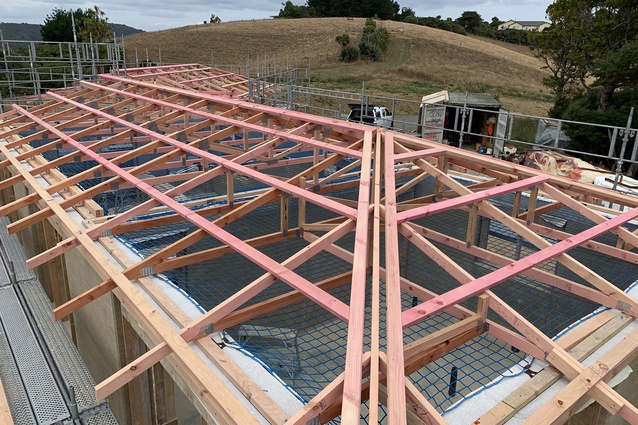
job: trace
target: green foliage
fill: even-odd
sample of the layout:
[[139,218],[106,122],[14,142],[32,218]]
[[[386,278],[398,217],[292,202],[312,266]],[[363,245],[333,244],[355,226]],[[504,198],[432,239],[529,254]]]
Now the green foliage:
[[366,40],[362,40],[359,44],[359,51],[362,58],[374,61],[379,61],[381,58],[382,52],[379,46],[371,42]]
[[280,18],[293,19],[304,18],[308,18],[312,16],[311,11],[309,7],[304,5],[300,6],[295,5],[289,0],[282,4],[284,9],[280,9],[278,16]]
[[535,54],[553,75],[543,82],[552,90],[555,97],[554,114],[567,113],[567,105],[579,99],[584,92],[589,99],[589,92],[595,89],[598,99],[598,105],[596,109],[601,114],[614,105],[614,96],[622,89],[635,88],[638,84],[638,18],[638,3],[634,0],[557,0],[547,8],[547,14],[551,21],[551,27],[540,33],[534,34],[532,41]]
[[307,0],[306,6],[311,10],[312,16],[323,17],[376,17],[387,20],[395,18],[399,11],[400,7],[396,1],[392,0],[354,0],[350,1],[342,0]]
[[364,25],[361,39],[357,47],[350,45],[351,40],[349,34],[344,34],[337,36],[335,40],[343,47],[340,53],[340,61],[347,62],[354,62],[360,58],[375,61],[380,61],[384,53],[387,49],[390,35],[386,28],[381,27],[377,28],[376,20],[368,18]]
[[389,39],[389,33],[386,28],[381,27],[377,28],[376,23],[373,19],[368,18],[365,23],[362,38],[359,44],[359,49],[361,58],[376,61],[380,61],[384,52],[387,50]]
[[475,11],[464,11],[461,16],[455,21],[468,32],[473,33],[477,30],[483,21],[480,15]]
[[537,34],[536,32],[514,29],[505,29],[503,30],[496,31],[495,36],[496,39],[513,44],[523,45],[526,46],[530,46],[531,42],[530,38]]
[[360,56],[360,52],[358,47],[354,46],[347,45],[342,48],[340,53],[339,60],[343,62],[354,62],[358,60]]
[[76,29],[79,24],[84,18],[85,12],[78,8],[76,11],[69,10],[65,10],[58,8],[54,8],[52,12],[48,15],[46,17],[40,30],[43,41],[66,42],[73,42],[74,40],[73,34],[72,15],[75,21]]
[[412,15],[408,15],[410,16],[406,16],[403,20],[403,22],[411,24],[417,24],[419,23],[419,19],[416,16]]
[[97,6],[84,10],[78,9],[74,11],[55,8],[46,18],[40,30],[43,41],[70,42],[74,42],[73,31],[73,21],[74,21],[78,41],[84,42],[88,42],[92,39],[95,42],[100,42],[109,41],[112,33],[111,27],[105,13]]
[[[395,15],[394,20],[399,21],[407,22],[406,19],[411,18],[412,18],[416,19],[416,15],[414,11],[414,10],[409,7],[402,7],[400,12]],[[416,22],[412,22],[410,23],[414,23]]]
[[[603,112],[598,111],[598,105],[601,92],[601,88],[595,88],[590,90],[583,96],[567,105],[563,114],[563,119],[585,122],[625,127],[631,106],[638,104],[638,88],[622,90],[615,94],[612,104]],[[570,148],[602,155],[607,155],[609,149],[610,135],[606,129],[598,127],[565,124],[564,129],[566,133],[571,139]]]
[[501,21],[498,17],[494,16],[496,17],[492,17],[492,19],[489,25],[493,28],[498,30],[498,26],[503,23],[505,22],[503,21]]
[[439,29],[446,31],[452,32],[463,35],[467,35],[467,31],[455,21],[449,18],[445,19],[446,20],[441,19],[441,15],[436,17],[419,17],[418,20],[419,25],[421,25]]
[[41,41],[40,25],[21,23],[0,23],[0,31],[2,31],[4,40],[16,40],[37,41]]
[[335,40],[343,47],[345,47],[349,45],[350,43],[350,37],[349,35],[344,33],[344,34],[337,36]]
[[374,33],[376,30],[376,21],[371,18],[367,18],[365,22],[363,30],[363,33],[364,37]]
[[91,39],[94,42],[108,42],[112,37],[112,32],[105,13],[96,4],[93,8],[89,8],[85,11],[82,19],[79,24],[78,35],[81,40],[88,43]]
[[222,21],[220,17],[214,14],[211,14],[210,18],[209,23],[213,24],[214,23],[221,23]]

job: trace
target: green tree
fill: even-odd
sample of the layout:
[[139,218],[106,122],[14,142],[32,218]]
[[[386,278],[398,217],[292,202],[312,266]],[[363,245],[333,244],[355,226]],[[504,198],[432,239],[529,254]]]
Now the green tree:
[[500,24],[504,23],[504,21],[501,21],[498,17],[494,16],[496,17],[492,17],[491,21],[489,24],[492,28],[497,29]]
[[461,16],[462,17],[457,18],[456,22],[468,32],[473,33],[477,30],[483,21],[480,15],[475,11],[464,11]]
[[87,42],[91,40],[94,42],[105,42],[112,38],[112,31],[106,15],[96,4],[92,8],[88,8],[84,13],[84,15],[80,23],[78,33],[82,41]]
[[289,0],[285,2],[287,3],[282,3],[284,9],[280,9],[278,17],[281,18],[295,19],[296,18],[306,18],[311,17],[310,9],[306,6],[299,6],[295,5]]
[[634,87],[638,84],[634,71],[638,64],[637,51],[633,46],[638,40],[638,3],[634,0],[557,0],[547,8],[547,14],[552,24],[549,28],[542,32],[532,34],[533,51],[552,75],[543,81],[555,94],[555,104],[551,114],[558,117],[573,100],[594,89],[599,93],[598,111],[603,112],[613,104],[613,97],[618,89]]
[[408,18],[411,17],[416,18],[415,14],[416,15],[413,9],[409,7],[402,7],[400,12],[396,14],[394,19],[398,21],[405,21],[407,17]]
[[220,17],[214,14],[211,14],[210,18],[209,23],[221,23],[222,21]]
[[74,11],[55,8],[45,19],[40,31],[44,41],[70,42],[74,42],[73,29],[73,23],[74,21],[77,37],[77,41],[88,42],[92,39],[95,42],[102,42],[107,41],[111,38],[112,30],[105,13],[98,6],[94,6],[85,10],[79,9]]
[[322,17],[377,17],[380,19],[393,19],[399,11],[400,7],[396,1],[392,0],[307,0],[307,6],[313,16]]
[[66,10],[59,8],[54,8],[52,12],[48,15],[46,17],[40,30],[43,41],[64,42],[74,42],[72,19],[72,14],[77,29],[84,17],[85,13],[82,9],[72,10]]

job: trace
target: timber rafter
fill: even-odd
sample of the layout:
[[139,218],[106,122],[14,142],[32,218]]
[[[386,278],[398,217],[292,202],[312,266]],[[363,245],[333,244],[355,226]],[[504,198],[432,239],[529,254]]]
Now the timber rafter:
[[[348,325],[344,370],[286,423],[304,424],[318,416],[323,423],[340,415],[343,424],[358,424],[363,403],[384,406],[390,423],[444,424],[446,420],[408,376],[440,357],[486,333],[546,361],[572,382],[559,396],[565,405],[545,409],[529,419],[530,423],[561,423],[590,397],[631,423],[638,423],[638,410],[605,382],[638,355],[638,342],[627,339],[621,349],[586,368],[560,341],[555,341],[495,293],[498,286],[522,276],[632,317],[638,316],[638,302],[569,253],[575,249],[592,251],[629,265],[638,263],[637,253],[626,250],[638,244],[638,237],[626,225],[638,217],[638,201],[624,195],[398,133],[347,122],[249,103],[236,98],[248,89],[248,78],[196,64],[129,69],[124,76],[103,75],[99,82],[80,82],[80,91],[48,94],[51,102],[27,110],[18,106],[0,117],[0,164],[13,175],[0,183],[0,191],[24,183],[30,194],[0,207],[5,216],[35,204],[37,211],[9,225],[14,233],[47,219],[57,226],[63,241],[26,262],[31,269],[77,248],[104,281],[54,310],[57,320],[112,292],[157,345],[95,387],[99,398],[106,397],[165,358],[201,396],[201,407],[224,423],[256,423],[243,406],[198,359],[192,344],[216,332],[307,299]],[[136,289],[134,282],[155,274],[234,254],[249,260],[262,274],[195,320],[175,331]],[[178,222],[193,229],[158,251],[121,269],[111,266],[99,247],[109,237],[169,224]],[[427,283],[408,280],[400,255],[400,243],[408,243],[443,270],[456,287],[440,294],[432,290]],[[102,194],[133,187],[147,197],[124,212],[103,217],[95,206],[85,228],[73,220],[70,209],[90,206]],[[279,205],[281,231],[243,239],[225,228],[268,204]],[[532,248],[517,257],[478,244],[478,221],[484,218],[497,222]],[[351,269],[314,282],[294,270],[324,252],[348,263]],[[542,220],[563,207],[592,220],[593,226],[577,233],[551,228]],[[463,239],[423,225],[423,218],[454,212],[468,217]],[[404,330],[444,312],[455,316],[454,323],[411,342],[404,341]],[[213,179],[225,181],[225,193],[209,196],[217,203],[198,211],[187,193],[205,188]],[[256,248],[301,238],[305,247],[279,262]],[[454,260],[451,251],[489,264],[493,271],[477,276]],[[583,200],[601,199],[635,209],[605,217]],[[287,283],[289,292],[245,306],[277,281]],[[434,193],[398,202],[399,198],[426,180],[433,182]],[[551,260],[588,282],[588,286],[540,266]],[[453,177],[453,169],[471,169],[482,176],[466,186]],[[216,239],[218,247],[176,256],[206,238]],[[235,190],[236,178],[249,179],[260,186],[248,195]],[[335,218],[314,222],[308,215],[309,206],[328,210]],[[297,166],[295,174],[284,178],[269,173],[274,167]],[[349,287],[350,297],[345,302],[329,292],[336,287]],[[299,215],[296,226],[289,223],[288,205],[296,201]],[[90,165],[66,176],[56,170],[90,161]],[[513,209],[507,212],[495,202],[505,196],[513,196]],[[355,186],[357,191],[354,199],[340,198],[337,190]],[[266,395],[249,400],[263,413]],[[351,251],[337,244],[346,236],[355,240]],[[407,309],[402,302],[407,294],[421,301]],[[602,235],[614,235],[614,246],[600,241]],[[369,419],[378,422],[380,410],[371,408]],[[267,419],[274,424],[282,419],[279,411]],[[369,350],[364,342],[366,326],[370,327]],[[522,197],[527,199],[527,211],[521,211]],[[598,331],[606,322],[601,321],[591,333]],[[177,307],[157,301],[165,309]]]

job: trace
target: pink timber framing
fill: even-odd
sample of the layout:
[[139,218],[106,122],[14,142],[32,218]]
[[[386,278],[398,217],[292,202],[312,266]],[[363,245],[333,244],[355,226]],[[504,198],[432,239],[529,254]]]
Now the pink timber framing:
[[[246,77],[195,64],[129,69],[121,76],[103,75],[97,83],[80,82],[80,90],[48,94],[51,102],[28,109],[18,107],[0,116],[0,162],[12,175],[0,183],[0,191],[24,183],[30,194],[0,207],[0,214],[7,215],[34,204],[37,211],[9,226],[12,233],[48,219],[62,236],[63,241],[27,261],[34,268],[77,248],[104,281],[54,309],[57,320],[112,291],[156,345],[96,387],[98,398],[105,398],[165,358],[201,398],[201,408],[224,423],[256,423],[242,404],[197,358],[192,345],[228,323],[239,323],[279,309],[292,299],[306,299],[348,325],[343,369],[334,380],[286,421],[302,425],[318,417],[323,423],[340,416],[342,424],[359,424],[362,405],[369,400],[369,420],[378,422],[382,404],[389,424],[442,424],[446,421],[408,375],[485,332],[548,362],[572,382],[562,408],[545,407],[529,419],[530,423],[561,423],[590,397],[631,423],[638,423],[638,409],[604,382],[638,355],[638,344],[625,342],[622,349],[587,368],[491,290],[521,275],[634,317],[638,314],[637,302],[568,254],[573,249],[591,250],[629,264],[638,263],[638,254],[625,249],[638,245],[638,237],[625,226],[638,217],[638,200],[602,189],[391,131],[254,104],[237,98],[247,93],[250,82]],[[161,269],[176,268],[235,252],[250,261],[262,275],[176,332],[164,318],[149,313],[153,308],[132,283]],[[111,266],[99,247],[109,235],[154,226],[155,219],[142,217],[155,211],[172,214],[171,220],[188,222],[197,229],[123,271]],[[400,241],[406,241],[435,262],[457,286],[444,293],[434,293],[425,282],[409,281],[400,261]],[[538,249],[518,259],[474,245],[478,217],[495,220]],[[281,231],[246,241],[223,228],[268,204],[281,204]],[[548,228],[538,218],[554,208],[536,208],[540,196],[593,220],[594,226],[575,234]],[[225,174],[226,188],[220,215],[212,221],[195,211],[186,194]],[[294,270],[324,251],[351,264],[350,273],[313,283]],[[133,186],[150,198],[124,212],[104,218],[92,198],[109,191]],[[465,241],[418,223],[423,217],[455,211],[468,215]],[[408,344],[404,339],[403,330],[445,311],[459,320]],[[302,237],[307,245],[283,261],[275,261],[256,247],[276,241],[284,243],[292,238]],[[439,245],[492,264],[497,269],[477,278],[438,248]],[[243,176],[264,186],[240,203],[235,203],[234,176]],[[291,287],[288,295],[259,302],[255,308],[241,308],[279,280]],[[399,203],[396,198],[427,178],[434,179],[435,194]],[[590,282],[588,287],[538,267],[552,259]],[[450,175],[449,170],[490,170],[477,184],[465,187]],[[590,206],[598,199],[634,208],[607,219]],[[177,253],[210,236],[223,246],[191,256],[175,257]],[[97,164],[75,175],[65,176],[55,168],[90,159]],[[300,165],[298,175],[280,179],[266,172],[274,166]],[[330,211],[337,218],[313,223],[306,212],[310,205]],[[500,210],[492,200],[512,193],[518,201],[512,212]],[[288,228],[287,204],[291,199],[299,203],[298,227]],[[347,303],[323,289],[345,284],[351,289]],[[358,188],[356,201],[341,199],[332,192],[349,187]],[[82,212],[90,225],[85,230],[71,219],[70,208]],[[48,162],[41,154],[62,147],[71,152]],[[157,178],[152,171],[188,168],[188,173]],[[150,153],[156,156],[138,165],[124,168],[123,163]],[[412,308],[402,308],[403,297],[409,294],[423,301]],[[613,247],[593,239],[612,233],[620,242]],[[266,394],[249,398],[263,414]],[[93,177],[102,181],[82,191],[77,185]],[[529,197],[529,209],[522,216],[519,210],[521,196]],[[336,244],[347,236],[355,241],[351,251]],[[345,158],[352,163],[336,172],[326,172]],[[101,150],[131,142],[131,148],[106,152]],[[462,306],[463,301],[476,300],[475,311]],[[371,328],[369,350],[364,343],[366,327]],[[398,185],[397,166],[408,180]],[[559,242],[549,243],[540,234],[552,235]],[[276,424],[282,417],[274,415],[265,419]],[[493,318],[499,317],[510,326],[497,325]],[[44,142],[34,147],[29,143],[43,138]]]

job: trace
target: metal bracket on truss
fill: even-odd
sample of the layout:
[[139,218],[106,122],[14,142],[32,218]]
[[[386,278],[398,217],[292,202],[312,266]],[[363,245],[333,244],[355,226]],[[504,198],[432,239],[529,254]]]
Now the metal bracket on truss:
[[630,313],[631,311],[631,305],[628,303],[622,301],[618,301],[616,305],[616,309],[621,312],[626,313]]
[[144,267],[140,269],[140,276],[143,277],[151,275],[155,273],[154,270],[154,266],[150,266],[148,267]]
[[188,142],[188,137],[184,131],[180,131],[176,136],[176,139],[181,142],[185,143]]
[[112,229],[103,229],[105,230],[100,230],[99,235],[100,237],[104,237],[111,236],[112,234]]
[[213,333],[214,333],[214,324],[207,324],[209,325],[202,326],[200,329],[200,334],[203,335],[209,335]]
[[477,324],[477,331],[481,331],[483,333],[488,332],[490,327],[489,323],[485,321],[479,321]]

